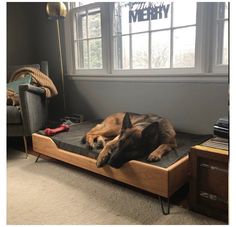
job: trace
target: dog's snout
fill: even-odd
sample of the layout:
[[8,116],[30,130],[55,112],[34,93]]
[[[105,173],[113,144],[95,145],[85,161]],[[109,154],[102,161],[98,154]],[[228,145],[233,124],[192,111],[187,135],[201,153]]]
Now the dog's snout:
[[113,154],[110,158],[108,162],[108,164],[114,168],[120,168],[123,164],[123,163],[120,158],[119,155],[115,154]]

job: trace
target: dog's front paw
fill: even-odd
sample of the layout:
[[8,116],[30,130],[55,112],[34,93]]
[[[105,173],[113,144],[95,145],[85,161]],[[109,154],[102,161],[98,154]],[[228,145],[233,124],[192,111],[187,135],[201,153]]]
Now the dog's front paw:
[[104,166],[107,162],[109,158],[109,155],[99,155],[97,159],[96,165],[98,169],[99,168],[100,168]]
[[151,162],[158,161],[162,158],[161,157],[159,154],[155,153],[152,153],[148,156],[147,161]]

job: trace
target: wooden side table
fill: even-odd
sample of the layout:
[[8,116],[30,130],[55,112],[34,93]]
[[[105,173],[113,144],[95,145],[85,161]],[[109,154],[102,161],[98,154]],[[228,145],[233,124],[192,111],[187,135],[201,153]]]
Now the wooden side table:
[[191,148],[189,156],[190,164],[190,182],[189,203],[190,209],[221,220],[228,222],[228,162],[229,158],[228,154],[228,150],[217,149],[200,145],[198,145]]

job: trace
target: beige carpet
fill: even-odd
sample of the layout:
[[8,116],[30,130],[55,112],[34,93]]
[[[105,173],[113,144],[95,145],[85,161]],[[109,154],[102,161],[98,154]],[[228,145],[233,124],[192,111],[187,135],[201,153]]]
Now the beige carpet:
[[164,216],[161,211],[160,205],[158,199],[140,192],[115,183],[75,167],[55,161],[50,161],[39,159],[39,163],[34,163],[35,157],[30,155],[27,161],[23,152],[8,150],[7,175],[7,224],[85,224],[185,224],[225,224],[221,222],[173,205],[171,205],[170,215]]

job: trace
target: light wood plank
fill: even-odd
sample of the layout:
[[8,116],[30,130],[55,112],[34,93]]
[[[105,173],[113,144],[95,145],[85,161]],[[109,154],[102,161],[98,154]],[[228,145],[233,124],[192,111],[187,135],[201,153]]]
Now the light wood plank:
[[224,155],[228,155],[228,151],[226,150],[220,149],[209,147],[204,146],[200,145],[195,145],[197,146],[191,147],[198,150],[206,151],[214,153],[216,153]]
[[[71,152],[66,151],[58,148],[52,139],[48,137],[40,135],[35,133],[32,137],[33,145],[33,150],[37,152],[45,155],[65,162],[102,175],[136,187],[147,191],[167,198],[175,192],[178,188],[184,184],[187,177],[187,172],[183,171],[186,169],[186,163],[188,162],[188,158],[182,159],[168,168],[163,168],[153,165],[147,163],[141,162],[134,160],[130,161],[123,166],[119,169],[116,169],[109,166],[106,166],[102,168],[96,168],[96,160],[82,155]],[[175,169],[177,171],[175,174]]]
[[188,179],[189,166],[189,156],[187,155],[179,160],[169,167],[167,168],[168,172],[168,179],[169,183],[168,185],[169,191],[168,195],[169,197],[175,192],[182,186],[186,183]]

